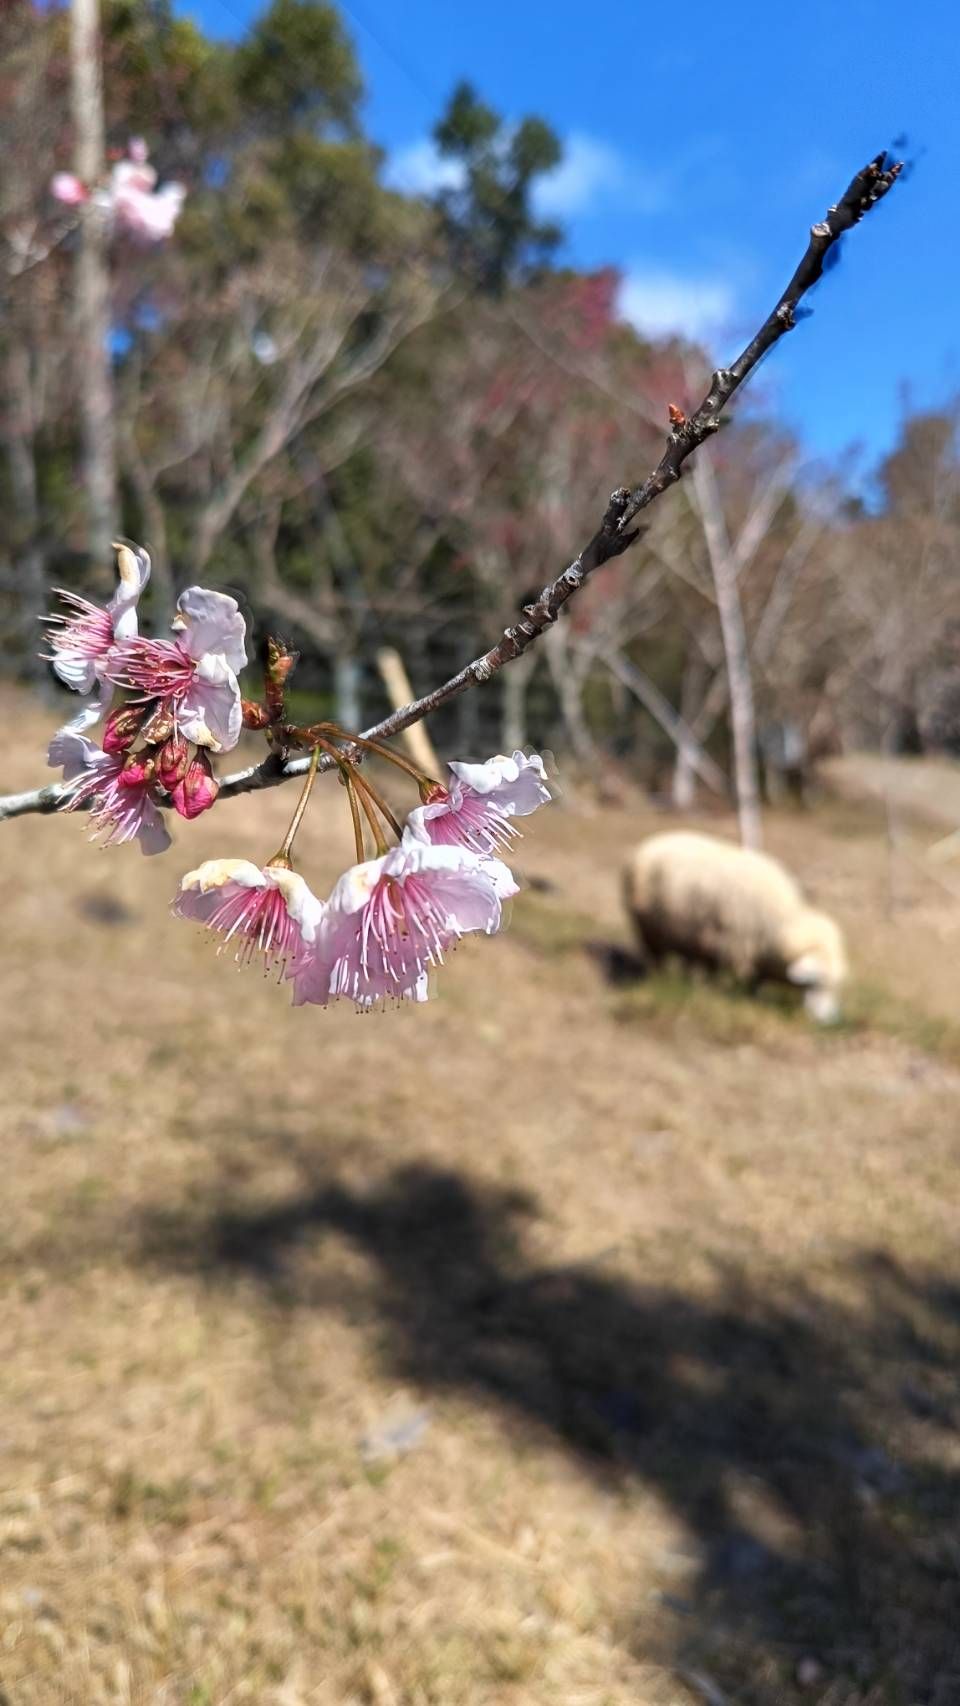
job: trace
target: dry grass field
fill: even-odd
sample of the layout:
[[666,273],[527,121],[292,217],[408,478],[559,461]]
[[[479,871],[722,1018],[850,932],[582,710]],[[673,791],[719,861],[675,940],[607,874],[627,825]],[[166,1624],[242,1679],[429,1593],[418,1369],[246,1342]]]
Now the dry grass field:
[[[4,1192],[0,1209],[0,1701],[11,1706],[806,1706],[955,1706],[960,1699],[960,1260],[957,1186],[960,1157],[960,862],[925,865],[923,824],[900,824],[893,856],[877,809],[841,799],[770,818],[769,841],[847,928],[857,973],[846,1024],[815,1034],[791,1003],[664,975],[646,983],[611,980],[606,946],[629,943],[617,892],[622,849],[662,820],[649,808],[600,809],[569,797],[531,823],[517,862],[528,881],[504,938],[462,946],[428,1009],[371,1016],[301,1009],[166,913],[179,872],[213,854],[269,855],[294,801],[290,789],[218,806],[159,861],[89,849],[82,820],[26,818],[1,826]],[[347,859],[349,826],[334,784],[326,780],[302,841],[299,865],[321,887]],[[4,789],[37,781],[51,716],[6,699],[22,744],[3,758]]]

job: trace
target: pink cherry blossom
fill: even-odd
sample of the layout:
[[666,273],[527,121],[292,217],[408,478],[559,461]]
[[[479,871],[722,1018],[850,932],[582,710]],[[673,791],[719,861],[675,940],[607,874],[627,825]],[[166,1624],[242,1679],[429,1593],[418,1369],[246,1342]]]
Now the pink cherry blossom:
[[142,139],[136,139],[129,147],[127,156],[117,161],[111,169],[110,182],[114,199],[131,191],[146,195],[154,191],[157,181],[156,169],[149,164],[147,148]]
[[246,666],[245,621],[233,597],[193,586],[181,594],[172,626],[177,636],[174,641],[142,638],[118,641],[109,652],[103,669],[107,679],[145,699],[160,699],[174,715],[177,733],[188,741],[216,752],[229,750],[237,744],[242,726],[242,704],[237,674]]
[[223,936],[220,951],[233,942],[238,963],[248,964],[259,954],[267,966],[290,972],[312,948],[324,909],[301,876],[281,864],[259,867],[243,859],[209,860],[183,878],[172,908],[176,916],[196,922]]
[[407,832],[399,846],[379,858],[353,866],[338,881],[325,908],[314,946],[293,969],[294,1004],[312,1003],[326,1005],[332,998],[345,997],[364,1010],[387,1000],[427,1000],[429,967],[442,963],[444,952],[468,932],[494,933],[501,925],[501,902],[518,891],[509,872],[500,861],[479,856],[461,847],[430,845]]
[[186,196],[186,187],[173,180],[156,189],[157,175],[155,170],[148,162],[148,150],[143,138],[134,138],[129,142],[128,157],[117,162],[112,169],[108,193],[112,212],[118,229],[136,240],[147,243],[162,242],[171,236]]
[[171,236],[182,209],[187,193],[184,184],[171,180],[157,189],[157,173],[149,163],[146,143],[139,137],[130,141],[127,157],[118,161],[113,167],[108,181],[90,189],[74,174],[67,172],[56,173],[49,184],[52,195],[65,205],[76,206],[88,201],[95,203],[112,227],[137,241],[150,244],[162,242]]
[[171,181],[162,186],[158,191],[144,191],[129,183],[114,192],[113,206],[118,226],[129,236],[144,243],[153,244],[167,240],[172,234],[186,198],[186,187],[179,182]]
[[119,544],[117,548],[118,587],[104,608],[72,592],[55,588],[56,594],[67,607],[69,614],[56,614],[46,619],[49,626],[50,661],[57,676],[74,691],[88,694],[104,675],[107,655],[116,641],[137,636],[137,605],[150,576],[150,556],[143,548]]
[[510,757],[498,755],[481,764],[451,762],[449,787],[437,786],[426,802],[409,814],[408,827],[417,838],[438,845],[460,845],[478,854],[491,854],[508,849],[519,833],[512,818],[529,814],[551,799],[542,758],[517,751]]
[[89,199],[89,193],[80,179],[70,172],[57,172],[51,180],[50,190],[55,198],[66,205],[77,206]]
[[150,855],[165,851],[171,842],[163,818],[151,793],[151,779],[144,766],[135,759],[132,765],[120,754],[108,754],[78,730],[86,714],[82,712],[74,723],[60,730],[49,745],[48,762],[55,767],[61,767],[68,791],[59,809],[70,811],[89,803],[93,837],[104,835],[103,846],[138,840],[143,854]]

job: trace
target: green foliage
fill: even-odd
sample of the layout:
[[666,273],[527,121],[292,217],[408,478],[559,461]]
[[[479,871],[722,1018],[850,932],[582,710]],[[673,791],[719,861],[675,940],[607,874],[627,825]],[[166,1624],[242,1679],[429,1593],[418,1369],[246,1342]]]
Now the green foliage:
[[509,282],[541,266],[561,236],[556,227],[537,221],[532,211],[531,194],[536,178],[554,168],[563,156],[559,140],[547,124],[536,118],[525,118],[513,131],[498,114],[478,97],[470,84],[463,82],[456,87],[446,110],[433,132],[440,153],[463,167],[463,187],[442,190],[437,198],[456,265],[468,268],[484,288],[497,292]]
[[337,131],[353,136],[359,131],[357,109],[362,93],[362,82],[353,49],[335,7],[312,0],[274,0],[236,52],[236,87],[245,114],[254,114],[273,129],[284,132],[296,126],[306,126],[321,132]]
[[277,187],[291,224],[309,242],[325,236],[353,249],[375,250],[378,242],[389,234],[391,205],[378,183],[379,152],[364,140],[330,141],[299,129],[283,135],[261,158],[261,166]]
[[446,112],[434,128],[434,138],[442,154],[469,160],[472,156],[490,148],[500,135],[502,127],[500,118],[492,109],[480,100],[469,83],[463,81],[454,90]]
[[190,19],[174,15],[170,0],[106,0],[103,8],[104,86],[109,141],[122,150],[131,134],[148,136],[155,152],[171,156],[160,165],[195,163],[202,143],[227,126],[235,109],[235,96],[230,68],[230,49],[208,40]]

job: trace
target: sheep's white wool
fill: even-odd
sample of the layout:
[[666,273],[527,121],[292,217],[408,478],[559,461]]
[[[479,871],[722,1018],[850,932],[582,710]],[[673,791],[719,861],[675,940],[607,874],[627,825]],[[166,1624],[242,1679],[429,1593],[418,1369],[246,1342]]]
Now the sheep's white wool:
[[679,831],[652,836],[633,851],[624,873],[624,898],[644,952],[655,957],[667,952],[727,968],[743,979],[767,978],[794,983],[804,989],[807,1009],[815,1019],[828,1022],[839,1017],[838,993],[848,973],[843,937],[833,918],[808,906],[796,881],[775,859],[708,835]]

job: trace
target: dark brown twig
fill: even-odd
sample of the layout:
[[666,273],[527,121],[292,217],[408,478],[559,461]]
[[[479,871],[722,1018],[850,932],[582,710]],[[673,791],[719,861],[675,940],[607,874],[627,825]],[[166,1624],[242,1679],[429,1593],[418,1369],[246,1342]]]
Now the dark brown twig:
[[856,175],[837,204],[829,209],[825,219],[812,225],[807,250],[777,304],[732,366],[715,371],[706,397],[689,419],[679,421],[669,436],[667,447],[654,472],[628,495],[620,522],[621,531],[628,528],[636,515],[680,477],[684,460],[720,427],[720,417],[731,397],[774,344],[796,324],[795,308],[822,276],[826,256],[847,230],[851,229],[888,193],[904,168],[902,162],[887,164],[882,152]]

